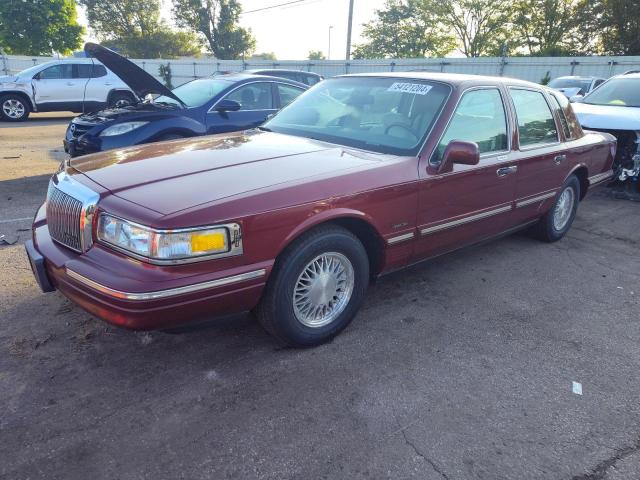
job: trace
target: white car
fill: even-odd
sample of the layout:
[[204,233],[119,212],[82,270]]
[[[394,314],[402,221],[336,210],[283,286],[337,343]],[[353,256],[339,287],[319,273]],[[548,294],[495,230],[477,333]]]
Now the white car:
[[597,89],[580,99],[573,98],[573,109],[579,121],[584,129],[606,132],[614,135],[617,139],[617,151],[613,167],[615,175],[620,182],[629,179],[633,182],[637,182],[640,176],[640,73],[628,73],[610,78]]
[[554,89],[558,90],[564,94],[569,98],[576,95],[584,96],[592,91],[600,85],[605,82],[605,78],[576,76],[563,76],[551,80],[547,86]]
[[0,76],[0,120],[17,122],[26,120],[31,112],[70,111],[79,113],[95,111],[110,106],[115,108],[136,102],[136,97],[127,85],[118,77],[97,61],[87,58],[75,58],[48,62],[33,66],[14,75]]

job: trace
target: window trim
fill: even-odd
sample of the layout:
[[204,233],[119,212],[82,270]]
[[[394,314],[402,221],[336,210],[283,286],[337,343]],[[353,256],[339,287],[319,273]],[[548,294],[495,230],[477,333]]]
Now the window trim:
[[[549,100],[547,99],[544,90],[521,86],[508,86],[509,94],[513,107],[513,113],[515,117],[516,123],[514,126],[516,129],[518,140],[518,151],[523,152],[560,145],[562,143],[560,139],[560,131],[557,124],[556,119],[553,113],[553,110],[549,104]],[[541,94],[550,112],[552,118],[556,127],[556,141],[544,143],[541,142],[529,145],[523,148],[520,141],[520,133],[517,110],[511,94],[511,90],[522,90],[529,91]]]
[[[562,130],[563,137],[565,142],[574,140],[576,139],[569,124],[568,120],[564,112],[564,109],[557,95],[551,92],[547,92],[551,98],[553,98],[556,103],[558,107],[557,112],[558,110],[558,119],[560,123],[560,130]],[[569,133],[568,137],[565,131],[565,126],[566,124],[566,129]],[[565,124],[561,123],[564,118]]]
[[[271,88],[272,102],[276,101],[275,100],[274,95],[274,85],[272,84],[283,83],[288,85],[292,85],[286,82],[280,82],[272,80],[267,80],[259,79],[243,83],[234,87],[226,93],[211,106],[207,111],[207,113],[216,113],[215,107],[223,100],[227,98],[231,94],[240,88],[244,87],[244,86],[256,83],[266,83],[270,84]],[[263,112],[275,110],[276,111],[280,109],[274,106],[274,107],[267,109],[238,110],[238,112],[257,112],[255,111]]]
[[441,162],[434,162],[433,159],[436,151],[441,142],[448,130],[458,108],[462,100],[466,94],[472,91],[483,90],[497,90],[500,96],[502,103],[505,118],[505,122],[507,129],[507,149],[503,150],[481,153],[480,156],[480,160],[508,154],[512,151],[512,139],[513,133],[510,119],[508,106],[502,90],[499,85],[482,85],[469,87],[462,91],[452,111],[452,113],[439,138],[429,158],[428,164],[432,166],[439,166]]

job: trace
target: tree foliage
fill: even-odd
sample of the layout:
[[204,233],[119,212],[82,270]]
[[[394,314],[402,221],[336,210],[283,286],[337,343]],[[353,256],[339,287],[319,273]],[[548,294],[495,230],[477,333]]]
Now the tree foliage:
[[445,30],[440,23],[438,18],[434,0],[387,0],[383,9],[375,11],[376,19],[364,25],[362,36],[366,39],[367,43],[355,46],[353,58],[415,58],[429,56],[444,56],[455,48],[454,40]]
[[308,55],[308,59],[311,60],[325,60],[326,58],[323,52],[319,50],[310,50]]
[[599,18],[599,25],[602,32],[602,36],[600,44],[603,53],[614,55],[640,55],[640,1],[636,0],[601,0],[598,4],[594,6],[594,10]]
[[73,0],[0,0],[0,46],[7,54],[38,55],[49,55],[54,52],[67,54],[80,47],[82,43],[83,27],[77,23],[76,7]]
[[253,54],[250,58],[254,60],[277,60],[277,58],[274,52],[265,52],[261,53],[257,53]]
[[242,28],[238,24],[242,8],[238,0],[173,0],[173,13],[178,25],[200,33],[206,40],[208,49],[219,59],[238,59],[251,55],[255,48],[255,40],[249,30]]
[[174,31],[167,25],[160,20],[160,5],[159,0],[78,0],[87,10],[87,18],[90,26],[95,32],[105,46],[112,48],[127,56],[137,58],[171,58],[197,55],[200,51],[196,37],[192,32]]

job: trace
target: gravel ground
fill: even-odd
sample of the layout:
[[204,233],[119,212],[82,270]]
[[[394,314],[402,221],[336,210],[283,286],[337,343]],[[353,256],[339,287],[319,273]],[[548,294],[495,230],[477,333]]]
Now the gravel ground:
[[[59,293],[41,294],[34,283],[21,244],[29,237],[30,218],[46,193],[47,179],[62,158],[61,139],[68,118],[51,115],[16,126],[0,125],[0,234],[15,244],[0,249],[0,479],[360,479],[640,479],[640,315],[640,204],[612,199],[597,191],[580,206],[578,217],[566,239],[548,246],[520,234],[462,251],[381,279],[370,291],[364,308],[349,328],[331,343],[311,350],[281,349],[247,314],[215,321],[205,328],[178,335],[128,332],[109,327],[65,300]],[[582,396],[572,392],[572,381],[582,384]]]

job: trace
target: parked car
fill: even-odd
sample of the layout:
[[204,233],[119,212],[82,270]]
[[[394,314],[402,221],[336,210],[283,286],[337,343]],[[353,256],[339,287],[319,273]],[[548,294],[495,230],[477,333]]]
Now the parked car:
[[288,79],[305,84],[309,86],[313,86],[323,80],[323,76],[313,72],[295,70],[275,69],[250,69],[243,72],[258,75],[265,75]]
[[216,315],[253,310],[268,331],[291,346],[310,346],[326,341],[346,327],[361,307],[370,279],[447,252],[521,228],[532,228],[537,237],[549,243],[561,239],[572,224],[579,202],[591,189],[610,178],[616,139],[607,133],[583,132],[561,94],[528,82],[502,78],[426,73],[391,73],[335,77],[313,87],[257,130],[124,149],[72,160],[50,182],[47,202],[36,212],[32,240],[25,245],[38,282],[45,292],[56,288],[80,306],[110,323],[134,329],[172,328],[199,315]]
[[33,66],[14,75],[0,76],[0,120],[17,122],[26,120],[31,112],[69,111],[74,112],[89,112],[107,107],[118,107],[134,103],[136,99],[129,87],[103,65],[91,59],[75,58],[73,59],[57,60]]
[[599,88],[572,104],[578,119],[585,129],[610,133],[617,138],[617,152],[613,166],[614,178],[621,182],[629,180],[628,184],[632,190],[637,190],[640,176],[640,73],[633,72],[613,77],[602,84]]
[[159,95],[152,99],[125,107],[105,110],[79,116],[69,124],[63,142],[65,151],[74,156],[128,146],[200,135],[222,133],[254,128],[263,123],[266,119],[307,89],[306,85],[284,79],[244,74],[226,75],[197,79],[170,90],[145,71],[125,58],[110,50],[95,44],[87,44],[85,50],[110,68],[141,98],[150,95]]
[[549,82],[548,87],[553,88],[563,93],[568,98],[578,95],[583,96],[591,92],[606,80],[602,78],[585,76],[564,76],[553,79]]

